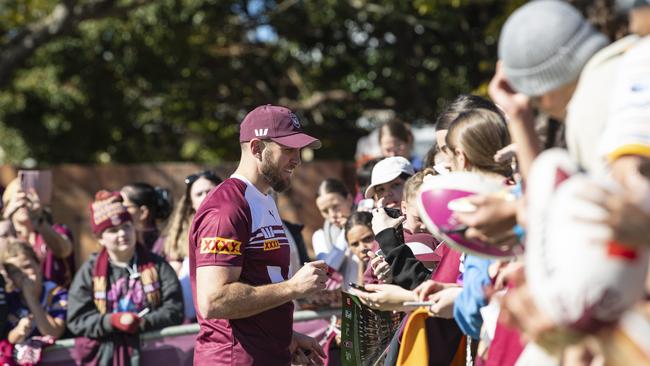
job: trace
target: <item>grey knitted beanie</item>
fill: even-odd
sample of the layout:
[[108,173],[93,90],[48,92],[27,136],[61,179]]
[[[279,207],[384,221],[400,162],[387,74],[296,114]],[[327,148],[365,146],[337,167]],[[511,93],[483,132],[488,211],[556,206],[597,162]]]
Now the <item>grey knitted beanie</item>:
[[539,0],[530,2],[516,10],[507,20],[502,29],[499,41],[498,52],[506,78],[515,90],[529,96],[539,96],[577,79],[583,67],[596,52],[608,44],[608,39],[592,27],[578,11],[566,2],[554,0]]

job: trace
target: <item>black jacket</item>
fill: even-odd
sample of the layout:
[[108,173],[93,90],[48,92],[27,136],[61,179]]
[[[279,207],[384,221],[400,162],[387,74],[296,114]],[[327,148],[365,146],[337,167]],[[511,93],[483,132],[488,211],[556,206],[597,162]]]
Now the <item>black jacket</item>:
[[399,233],[396,229],[388,228],[377,234],[375,238],[384,254],[392,272],[393,279],[392,283],[407,289],[413,289],[426,280],[430,278],[432,274],[414,255],[410,248],[404,242],[403,235],[399,235]]

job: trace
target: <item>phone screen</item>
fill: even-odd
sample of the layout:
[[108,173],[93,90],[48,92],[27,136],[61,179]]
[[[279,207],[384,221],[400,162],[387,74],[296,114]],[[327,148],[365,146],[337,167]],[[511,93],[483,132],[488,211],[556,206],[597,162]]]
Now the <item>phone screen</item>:
[[52,175],[50,170],[18,170],[18,176],[20,181],[21,189],[26,192],[34,190],[38,196],[41,204],[48,205],[51,203],[52,187]]

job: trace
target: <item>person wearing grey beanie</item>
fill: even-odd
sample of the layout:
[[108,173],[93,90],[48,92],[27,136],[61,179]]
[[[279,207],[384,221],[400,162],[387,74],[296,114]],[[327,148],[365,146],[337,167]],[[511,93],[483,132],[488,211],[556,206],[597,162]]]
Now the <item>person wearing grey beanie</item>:
[[[507,20],[501,32],[498,49],[500,62],[489,92],[494,101],[503,107],[519,99],[519,105],[511,111],[504,110],[513,120],[512,114],[528,115],[526,125],[532,125],[532,107],[536,108],[557,120],[566,123],[566,141],[571,156],[585,169],[596,174],[604,174],[605,164],[596,151],[598,141],[606,123],[612,83],[622,54],[639,39],[635,36],[627,37],[609,45],[606,37],[595,29],[576,9],[566,2],[555,0],[540,0],[527,3],[515,11]],[[539,151],[537,137],[530,133],[535,130],[529,126],[519,132],[524,141],[519,148],[529,151],[527,158],[530,164]],[[518,132],[510,131],[515,141]]]
[[503,63],[504,72],[512,87],[519,92],[533,97],[541,95],[577,80],[583,67],[596,52],[608,44],[607,37],[595,30],[576,8],[565,2],[554,0],[541,0],[531,2],[517,9],[507,20],[502,29],[498,47],[499,58]]

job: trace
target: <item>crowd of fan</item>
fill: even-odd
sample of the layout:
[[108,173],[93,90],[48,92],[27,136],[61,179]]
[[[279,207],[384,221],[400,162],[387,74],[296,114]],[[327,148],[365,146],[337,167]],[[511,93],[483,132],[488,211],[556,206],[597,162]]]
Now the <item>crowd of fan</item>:
[[[498,69],[488,89],[492,101],[473,95],[462,95],[450,102],[436,121],[436,144],[423,160],[411,157],[413,137],[407,124],[394,120],[381,126],[378,143],[384,156],[359,162],[355,191],[350,191],[342,181],[327,178],[318,186],[315,204],[326,221],[311,239],[315,259],[324,260],[339,276],[333,276],[327,290],[299,304],[304,308],[340,306],[340,290],[353,293],[368,306],[379,310],[410,311],[402,306],[405,301],[429,301],[427,326],[430,365],[448,365],[459,361],[458,353],[467,352],[477,365],[554,364],[558,361],[541,352],[524,352],[529,341],[544,344],[544,335],[559,333],[531,299],[524,273],[526,263],[522,256],[504,262],[462,253],[438,242],[423,223],[415,201],[426,176],[471,171],[502,185],[518,199],[508,200],[491,196],[472,197],[475,212],[457,213],[457,220],[468,227],[464,235],[510,249],[526,242],[525,183],[532,163],[544,147],[551,147],[556,138],[548,138],[544,145],[534,129],[536,112],[566,127],[566,141],[573,159],[591,174],[610,174],[624,192],[600,202],[612,216],[602,224],[610,226],[613,239],[637,247],[647,247],[649,235],[646,189],[649,185],[645,169],[650,145],[633,139],[635,131],[648,132],[639,121],[650,126],[648,98],[630,107],[632,97],[614,86],[628,82],[620,73],[640,68],[632,77],[640,89],[639,98],[647,97],[650,86],[650,54],[645,30],[650,27],[650,5],[640,0],[632,10],[639,36],[630,36],[611,44],[574,9],[562,1],[542,0],[524,5],[508,19],[500,37]],[[117,357],[126,361],[138,356],[138,333],[193,321],[196,317],[189,281],[188,232],[194,214],[208,192],[222,181],[215,174],[207,170],[185,178],[186,190],[172,211],[170,192],[144,183],[129,184],[118,190],[97,191],[90,210],[91,224],[101,249],[75,271],[72,234],[65,226],[54,222],[34,191],[24,191],[16,178],[2,195],[3,219],[0,223],[0,291],[0,320],[5,333],[0,344],[3,362],[38,362],[43,348],[64,337],[76,337],[74,354],[78,362],[102,365]],[[605,357],[603,346],[594,348],[585,336],[561,345],[560,359],[566,364],[591,364]],[[299,227],[285,222],[292,247],[292,273],[309,260]],[[395,364],[401,347],[398,332],[384,364]],[[495,307],[501,312],[498,320],[483,309]],[[336,341],[328,343],[328,354],[338,346]],[[162,234],[158,223],[169,222]],[[362,289],[350,289],[350,283],[362,285]]]

